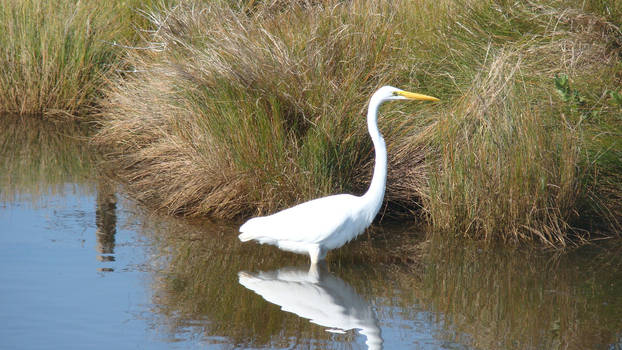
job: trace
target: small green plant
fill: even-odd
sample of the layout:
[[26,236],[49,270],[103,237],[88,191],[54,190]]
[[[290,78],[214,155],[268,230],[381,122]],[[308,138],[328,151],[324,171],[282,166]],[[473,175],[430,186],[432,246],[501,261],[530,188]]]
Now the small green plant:
[[573,105],[585,105],[585,100],[580,94],[577,90],[571,88],[568,76],[564,74],[560,74],[555,76],[554,81],[556,91],[561,98],[564,102],[569,103]]
[[556,75],[554,79],[555,89],[557,93],[569,109],[571,113],[580,116],[579,121],[599,119],[600,111],[595,106],[589,105],[588,101],[578,90],[571,88],[568,76],[564,74]]

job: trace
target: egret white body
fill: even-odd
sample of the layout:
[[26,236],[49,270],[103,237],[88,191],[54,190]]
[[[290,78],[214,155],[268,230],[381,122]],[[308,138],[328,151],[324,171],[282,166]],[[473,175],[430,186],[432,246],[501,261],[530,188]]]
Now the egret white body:
[[274,245],[284,250],[302,254],[309,253],[312,265],[324,258],[329,250],[339,248],[363,232],[372,222],[381,207],[385,190],[387,170],[387,155],[386,146],[377,126],[377,117],[379,106],[386,101],[397,100],[417,100],[438,101],[433,97],[409,92],[389,86],[384,86],[376,91],[370,99],[367,116],[368,130],[375,148],[375,165],[372,180],[368,191],[361,197],[348,194],[340,194],[311,200],[268,216],[252,218],[240,227],[239,240],[244,241],[255,240],[261,243]]

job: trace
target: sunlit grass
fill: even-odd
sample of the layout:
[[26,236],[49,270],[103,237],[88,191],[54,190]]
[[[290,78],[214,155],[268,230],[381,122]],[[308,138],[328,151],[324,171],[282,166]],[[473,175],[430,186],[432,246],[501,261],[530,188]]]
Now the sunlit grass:
[[149,8],[156,1],[119,1],[103,2],[68,0],[0,0],[0,84],[0,112],[43,115],[57,119],[75,119],[93,111],[110,74],[120,68],[124,45],[133,45],[141,34],[135,31],[146,23],[138,9]]
[[[618,227],[621,188],[615,184],[620,160],[616,157],[620,136],[619,109],[611,92],[619,88],[621,70],[618,22],[607,22],[619,8],[601,3],[554,2],[507,3],[503,2],[355,2],[326,4],[258,3],[251,9],[231,6],[225,2],[187,2],[150,15],[155,32],[149,40],[163,51],[130,53],[128,61],[138,72],[121,76],[107,92],[103,126],[95,141],[106,148],[111,167],[138,201],[174,215],[232,217],[271,212],[309,198],[342,191],[361,193],[367,187],[374,158],[365,124],[365,105],[372,91],[387,83],[440,97],[441,104],[392,104],[382,109],[379,123],[388,143],[390,163],[385,215],[418,212],[416,220],[427,219],[435,231],[489,240],[541,242],[558,247],[590,237],[576,227],[591,228],[581,208],[609,228]],[[554,79],[563,75],[583,95],[580,105],[560,95]],[[605,17],[587,11],[604,11]]]
[[[406,63],[398,61],[408,44],[400,32],[408,19],[393,22],[386,20],[396,15],[397,5],[384,4],[376,6],[356,2],[347,6],[290,6],[276,13],[270,8],[248,15],[221,5],[207,5],[200,11],[188,6],[179,6],[164,14],[155,14],[153,18],[158,30],[153,40],[164,44],[168,49],[163,53],[133,58],[142,72],[126,79],[110,92],[107,119],[98,139],[104,143],[116,145],[117,165],[133,180],[130,187],[142,202],[154,203],[172,213],[230,217],[251,212],[268,212],[301,200],[336,191],[350,190],[361,191],[366,182],[352,183],[358,169],[369,165],[373,156],[366,134],[365,105],[372,91],[383,83],[397,83]],[[137,133],[149,139],[128,143],[122,141]],[[404,112],[390,114],[386,107],[387,121],[404,118]],[[154,185],[159,191],[142,191],[144,187]],[[186,168],[177,172],[182,161]]]

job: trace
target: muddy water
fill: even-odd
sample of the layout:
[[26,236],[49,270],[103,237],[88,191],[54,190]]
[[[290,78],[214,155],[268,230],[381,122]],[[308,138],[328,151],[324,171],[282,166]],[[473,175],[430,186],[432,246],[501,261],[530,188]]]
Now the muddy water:
[[[413,228],[378,228],[348,246],[330,254],[327,264],[309,269],[308,258],[285,253],[271,247],[239,243],[235,236],[236,224],[167,219],[148,212],[123,197],[106,179],[98,176],[89,152],[75,136],[76,131],[26,120],[1,126],[0,151],[0,349],[98,349],[121,348],[168,349],[292,348],[353,349],[622,349],[622,242],[612,242],[559,256],[522,250],[492,249],[469,244],[426,243],[418,250],[396,251],[394,238],[417,240],[421,235]],[[396,264],[396,256],[409,255],[409,265]]]

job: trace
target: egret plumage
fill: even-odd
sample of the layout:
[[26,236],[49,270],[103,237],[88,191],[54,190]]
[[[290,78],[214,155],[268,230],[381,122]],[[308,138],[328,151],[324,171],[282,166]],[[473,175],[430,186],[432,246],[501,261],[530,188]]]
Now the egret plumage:
[[371,224],[381,207],[385,191],[387,171],[387,153],[386,146],[377,126],[377,116],[380,105],[385,102],[395,100],[412,100],[439,101],[434,97],[410,92],[389,86],[383,86],[372,95],[368,106],[367,121],[368,130],[375,149],[375,164],[372,180],[368,190],[362,197],[348,194],[341,194],[324,197],[305,202],[271,215],[252,218],[241,226],[239,238],[243,242],[254,240],[262,244],[272,244],[283,250],[303,254],[309,254],[312,265],[323,259],[328,251],[342,246],[363,232]]

